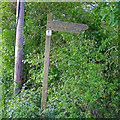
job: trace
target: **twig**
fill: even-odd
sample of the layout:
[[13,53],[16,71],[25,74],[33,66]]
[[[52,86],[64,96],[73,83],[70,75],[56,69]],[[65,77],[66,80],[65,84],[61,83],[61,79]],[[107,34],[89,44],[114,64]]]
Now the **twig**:
[[[110,51],[110,50],[114,48],[116,51],[117,53],[118,51],[116,47],[117,46],[113,46],[113,47],[107,50],[104,54],[105,54]],[[108,55],[108,54],[107,53],[107,55]]]

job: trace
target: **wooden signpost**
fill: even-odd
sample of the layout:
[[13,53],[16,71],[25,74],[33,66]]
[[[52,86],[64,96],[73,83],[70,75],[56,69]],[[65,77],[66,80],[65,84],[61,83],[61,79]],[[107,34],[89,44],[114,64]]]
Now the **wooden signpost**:
[[83,30],[87,30],[88,28],[88,26],[84,24],[72,23],[67,22],[55,21],[52,20],[52,13],[49,13],[47,16],[47,24],[46,37],[45,52],[44,65],[44,69],[43,82],[42,95],[41,104],[41,108],[44,109],[45,109],[47,101],[47,95],[48,79],[49,65],[49,61],[50,47],[50,39],[51,41],[52,30],[57,31],[67,32],[76,33],[80,33],[82,29]]
[[82,31],[80,30],[84,30],[88,29],[88,26],[84,24],[73,23],[65,22],[57,21],[53,21],[51,22],[52,28],[52,30],[56,31],[69,32],[75,33],[79,33]]

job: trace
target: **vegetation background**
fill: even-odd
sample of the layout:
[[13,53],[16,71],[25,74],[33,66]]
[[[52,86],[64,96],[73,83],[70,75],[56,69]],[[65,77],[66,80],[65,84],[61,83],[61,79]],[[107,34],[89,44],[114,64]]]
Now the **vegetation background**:
[[[40,117],[47,118],[116,118],[116,119],[120,117],[119,114],[120,109],[119,96],[120,95],[119,88],[120,66],[120,62],[119,54],[120,56],[119,30],[119,21],[120,3],[116,2],[110,2],[90,3],[86,2],[80,3],[75,2],[71,3],[67,2],[51,3],[42,3],[38,2],[34,3],[26,2],[25,5],[24,37],[23,58],[23,86],[21,91],[18,95],[14,96],[13,94],[14,72],[14,54],[16,26],[16,3],[5,2],[1,2],[2,20],[2,32],[0,36],[1,37],[0,51],[2,62],[0,78],[2,82],[2,118],[36,118]],[[44,50],[45,47],[47,14],[52,11],[54,20],[63,21],[86,24],[89,26],[89,29],[78,34],[59,32],[52,32],[51,45],[50,60],[49,75],[47,108],[41,113],[41,97],[43,74]]]

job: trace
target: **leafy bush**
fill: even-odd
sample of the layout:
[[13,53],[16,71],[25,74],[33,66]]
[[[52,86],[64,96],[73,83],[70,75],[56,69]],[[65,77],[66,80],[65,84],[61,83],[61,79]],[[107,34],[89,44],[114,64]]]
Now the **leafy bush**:
[[[119,93],[119,75],[120,69],[119,59],[118,34],[117,30],[118,26],[117,24],[118,20],[118,8],[117,3],[96,3],[95,7],[91,9],[91,8],[94,3],[31,3],[25,3],[24,41],[23,66],[23,87],[21,91],[17,96],[13,96],[13,86],[14,60],[15,26],[15,3],[2,3],[3,15],[2,19],[3,19],[2,28],[3,26],[1,45],[2,64],[3,66],[1,74],[2,75],[1,79],[2,81],[3,97],[2,101],[3,105],[3,118],[36,118],[40,117],[47,118],[115,118],[115,119],[119,117],[119,105],[118,101]],[[44,52],[45,40],[46,22],[46,17],[49,12],[53,12],[53,17],[55,20],[64,21],[87,24],[89,27],[87,31],[83,31],[79,34],[68,33],[58,32],[52,31],[50,59],[48,87],[48,93],[47,108],[43,112],[40,108],[41,106],[41,96],[42,86],[43,72]]]

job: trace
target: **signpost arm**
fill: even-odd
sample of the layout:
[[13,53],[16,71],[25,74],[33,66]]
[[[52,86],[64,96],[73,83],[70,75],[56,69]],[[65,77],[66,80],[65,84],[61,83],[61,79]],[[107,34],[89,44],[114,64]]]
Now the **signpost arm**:
[[[50,45],[51,35],[47,35],[46,33],[46,38],[45,51],[44,66],[44,72],[43,79],[43,83],[42,87],[43,85],[42,92],[41,107],[42,110],[45,109],[47,102],[47,94],[48,80],[49,65],[49,59],[50,49]],[[49,13],[47,16],[47,31],[48,29],[50,33],[51,32],[52,24],[51,26],[52,20],[52,13]]]

